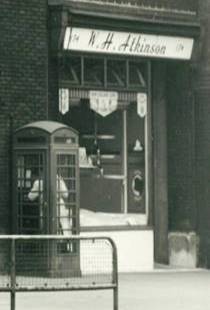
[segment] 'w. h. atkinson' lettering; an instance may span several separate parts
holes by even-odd
[[[91,33],[90,38],[88,44],[90,47],[106,51],[114,52],[127,53],[143,54],[158,55],[165,55],[166,51],[166,46],[163,44],[153,44],[147,43],[147,40],[141,35],[134,35],[130,34],[126,37],[125,41],[120,44],[118,39],[115,40],[116,33],[112,32],[108,32],[108,33],[106,37],[102,42],[100,39],[99,33],[93,30]]]
[[[124,52],[136,53],[143,54],[151,54],[164,55],[166,51],[166,47],[165,45],[153,44],[146,43],[146,39],[143,39],[141,35],[135,36],[131,36],[133,35],[129,34],[125,42],[119,46],[118,50]]]

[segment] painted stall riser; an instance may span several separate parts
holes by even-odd
[[[105,230],[100,232],[84,232],[80,234],[83,236],[104,236],[112,238],[116,245],[118,256],[118,271],[123,273],[124,272],[131,272],[152,271],[154,267],[154,241],[153,230],[141,230],[119,231],[107,231]],[[80,259],[81,259],[81,272],[88,274],[93,270],[92,266],[93,262],[82,261],[85,256],[81,255]],[[102,267],[106,269],[106,265]],[[83,249],[81,249],[81,254],[82,254]]]

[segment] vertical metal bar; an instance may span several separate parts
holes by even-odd
[[[123,213],[127,213],[128,209],[128,193],[127,195],[128,185],[127,177],[128,173],[128,165],[127,161],[128,157],[127,152],[127,112],[125,108],[123,111],[123,177],[124,175],[123,184],[123,196],[124,200],[123,207]]]
[[[150,85],[148,85],[147,102],[147,112],[144,121],[144,131],[145,149],[145,159],[144,157],[145,163],[145,205],[146,215],[148,219],[148,202],[149,198],[148,189],[148,139],[149,141],[148,132],[148,117],[149,99],[150,94],[149,93],[149,89]],[[148,70],[148,76],[149,76],[150,72],[149,74],[149,68]],[[149,81],[149,77],[148,77],[148,81]],[[148,68],[148,64],[147,67]]]
[[[23,194],[24,178],[24,174],[26,155],[22,156],[20,152],[19,154],[19,151],[17,151],[16,156],[16,163],[17,167],[14,169],[20,169],[20,199],[17,199],[18,192],[18,185],[17,183],[15,184],[16,188],[16,195],[15,199],[16,209],[16,214],[12,216],[16,216],[15,219],[16,219],[16,229],[15,233],[23,233]],[[16,177],[18,177],[18,173],[16,170]],[[18,215],[20,220],[19,222],[17,219],[18,219]],[[19,159],[20,157],[20,161],[19,163]]]
[[[15,310],[15,293],[16,277],[16,269],[15,263],[16,265],[15,257],[15,239],[12,239],[11,242],[11,268],[10,273],[11,287],[11,291],[10,295],[11,299],[11,310]]]
[[[129,72],[130,74],[129,70],[130,72],[129,65],[129,61],[127,58],[126,63],[126,88],[129,88],[130,80],[130,75]]]
[[[113,290],[113,310],[118,310],[118,283],[115,288]]]
[[[108,71],[107,62],[108,64],[107,59],[105,56],[104,61],[104,88],[107,89],[107,82],[108,84],[107,78],[108,74],[107,69]]]
[[[80,186],[79,173],[80,175],[79,168],[79,150],[77,149],[76,148],[75,153],[73,156],[75,156],[75,166],[74,164],[76,171],[76,180],[74,179],[75,184],[76,188],[74,186],[74,190],[76,197],[76,221],[77,225],[76,230],[76,234],[79,234],[80,232]],[[72,213],[71,211],[71,217],[73,214],[73,210],[74,210],[71,206]],[[78,242],[78,247],[80,248],[79,244]]]
[[[152,216],[152,205],[153,199],[152,194],[153,196],[152,165],[152,139],[153,141],[152,132],[152,126],[151,122],[152,116],[152,100],[151,95],[152,97],[151,82],[151,63],[152,62],[148,61],[147,66],[147,72],[148,76],[147,81],[148,85],[147,89],[147,113],[145,119],[145,205],[146,209],[147,223],[151,226],[153,221]]]
[[[117,249],[115,243],[112,241],[111,241],[113,257],[112,258],[112,266],[113,264],[112,277],[113,278],[112,280],[115,285],[113,289],[113,310],[118,310],[118,268],[117,253]]]
[[[84,65],[84,56],[81,56],[81,86],[84,86],[84,68],[85,70]]]
[[[198,231],[199,227],[198,228],[199,218],[199,214],[198,209],[196,206],[196,164],[197,164],[196,161],[196,127],[195,128],[196,122],[196,109],[196,93],[195,86],[193,83],[192,88],[193,91],[191,101],[192,99],[192,118],[191,123],[192,141],[192,168],[193,166],[192,172],[193,190],[193,206],[195,214],[195,230]]]
[[[14,193],[16,193],[16,188],[14,192],[14,186],[15,188],[16,184],[14,176],[14,162],[13,143],[13,138],[14,124],[14,120],[12,115],[10,115],[9,124],[10,128],[9,135],[9,187],[12,191],[13,195],[9,195],[10,217],[12,220],[10,223],[10,231],[13,232],[17,226],[16,222],[17,216],[14,216],[15,209],[14,206],[14,202],[15,200],[13,196],[14,196]]]

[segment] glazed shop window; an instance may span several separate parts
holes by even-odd
[[[80,220],[81,226],[103,226],[126,225],[146,225],[145,188],[145,154],[144,150],[145,142],[144,118],[140,118],[137,112],[137,103],[132,103],[126,110],[118,109],[104,117],[92,110],[88,99],[80,100],[79,106],[71,106],[69,113],[65,118],[68,119],[69,125],[78,130],[80,137]]]
[[[104,84],[104,66],[103,59],[91,58],[86,58],[85,56],[84,61],[84,85],[97,86],[102,87]]]
[[[131,61],[129,63],[129,72],[128,76],[129,80],[129,86],[132,87],[137,87],[140,85],[144,87],[146,87],[146,77],[147,73],[146,72],[146,68],[143,62],[139,62]]]
[[[145,89],[147,85],[146,81],[147,79],[147,67],[145,62],[137,60],[123,59],[109,57],[81,56],[72,56],[70,57],[63,57],[60,61],[59,66],[60,84],[66,87],[74,86],[80,88],[88,88],[92,87],[102,89],[110,89],[117,90],[115,89],[132,90],[136,90]]]
[[[125,88],[126,86],[126,63],[125,61],[117,60],[107,60],[107,85],[111,87]]]
[[[81,83],[81,57],[71,57],[69,58],[62,58],[59,65],[60,65],[60,69],[59,71],[60,75],[60,79],[64,81],[68,81],[70,84],[75,85],[80,85]]]

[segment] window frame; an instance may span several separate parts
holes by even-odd
[[[136,57],[125,57],[113,55],[109,55],[107,56],[99,54],[95,54],[81,53],[79,54],[74,52],[70,53],[66,52],[67,53],[63,53],[62,60],[60,60],[59,69],[59,82],[62,87],[72,88],[73,87],[79,89],[88,89],[93,88],[99,90],[128,91],[136,92],[145,91],[148,87],[147,83],[148,79],[147,72],[147,61],[144,59],[140,59]],[[92,59],[99,59],[103,60],[103,81],[102,85],[98,85],[93,83],[89,83],[85,82],[85,59]],[[68,79],[63,79],[62,76],[61,71],[67,59],[73,57],[80,57],[81,61],[80,60],[81,68],[81,74],[79,78],[80,83],[76,84],[76,83]],[[125,61],[125,85],[120,85],[118,84],[114,85],[108,82],[108,61]],[[139,64],[143,64],[145,67],[145,71],[146,77],[142,74],[144,79],[145,85],[132,85],[130,82],[130,76],[129,78],[130,70],[130,63],[135,63]]]

